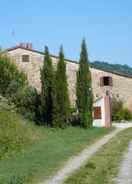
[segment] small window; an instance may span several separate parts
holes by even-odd
[[[97,106],[95,107],[94,108],[94,119],[101,119],[101,107]]]
[[[112,83],[112,77],[106,76],[102,77],[100,79],[100,84],[101,88],[103,86],[112,86],[113,84],[112,85],[113,81]]]
[[[109,82],[109,77],[104,77],[103,80],[104,82],[104,86],[109,86],[110,85]]]
[[[22,62],[29,62],[29,55],[22,55]]]

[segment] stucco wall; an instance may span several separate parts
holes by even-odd
[[[93,122],[93,126],[96,127],[105,127],[105,109],[104,98],[102,98],[100,99],[94,103],[94,107],[101,107],[101,119],[94,119]]]
[[[41,87],[40,78],[40,68],[42,67],[43,63],[43,55],[39,53],[30,51],[23,49],[19,48],[14,50],[8,51],[9,56],[13,58],[14,61],[17,65],[19,69],[24,71],[27,74],[30,85],[34,86],[35,87],[40,91]],[[100,81],[100,77],[103,76],[111,76],[113,79],[113,83],[112,94],[119,96],[130,109],[132,110],[132,78],[129,78],[106,72],[92,68],[91,67],[92,81],[92,85],[94,97],[95,99],[99,97],[101,95],[101,91],[99,83]],[[66,61],[67,68],[67,72],[68,82],[69,93],[71,104],[75,104],[76,97],[75,93],[76,95],[76,72],[78,68],[78,64],[72,62]],[[30,55],[30,62],[23,62],[21,61],[21,57],[23,54],[27,54]],[[52,57],[53,64],[56,65],[57,61],[57,59],[56,57]]]

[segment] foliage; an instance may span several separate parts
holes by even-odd
[[[67,126],[69,122],[69,113],[70,105],[68,93],[68,88],[66,72],[66,65],[64,59],[64,57],[63,48],[61,47],[59,55],[59,60],[57,65],[57,69],[55,77],[55,85],[54,102],[54,121],[54,127],[58,127],[63,128]]]
[[[116,120],[120,121],[123,120],[129,121],[132,120],[132,115],[130,111],[126,108],[123,108],[119,110],[116,114]]]
[[[80,126],[80,122],[78,114],[76,108],[73,106],[70,107],[70,112],[69,121],[72,126]]]
[[[104,70],[110,72],[117,74],[123,75],[126,76],[132,77],[132,68],[125,64],[126,65],[116,64],[111,64],[106,62],[96,61],[91,63],[90,62],[90,66],[95,68],[98,69]]]
[[[73,156],[76,155],[87,146],[91,144],[103,136],[110,132],[110,129],[101,128],[83,129],[71,127],[64,129],[60,129],[50,128],[35,126],[34,131],[29,137],[34,136],[35,132],[41,131],[40,132],[42,136],[37,142],[32,144],[26,148],[21,152],[17,153],[14,157],[0,161],[0,184],[6,184],[12,182],[13,184],[18,181],[19,184],[22,180],[23,184],[32,183],[41,183],[53,174],[69,159]],[[25,124],[25,128],[28,129],[28,124]]]
[[[13,91],[9,91],[8,89],[8,93],[10,94],[13,94],[14,90],[18,89],[18,87],[23,86],[24,86],[26,82],[27,83],[26,77],[24,73],[19,71],[17,68],[17,67],[7,56],[2,54],[1,52],[0,55],[0,95],[1,93],[4,97],[7,93],[7,90],[9,86],[13,81],[15,82],[16,86],[16,87]]]
[[[41,91],[41,108],[40,106],[41,111],[41,115],[42,119],[41,121],[46,123],[46,125],[50,125],[50,126],[52,125],[53,115],[53,92],[54,80],[54,76],[52,64],[52,61],[50,57],[49,52],[47,47],[45,47],[45,54],[43,68],[41,70],[41,82],[42,86]]]
[[[27,182],[27,180],[25,176],[11,176],[13,177],[9,180],[11,181],[7,181],[6,184],[24,184],[25,183],[26,184]],[[0,183],[1,184],[4,184],[6,182],[2,181],[2,183]]]
[[[128,121],[132,119],[132,115],[130,111],[126,108],[123,106],[123,101],[122,103],[121,99],[118,98],[118,99],[115,97],[113,97],[112,100],[112,120],[115,121],[127,120]]]
[[[76,90],[77,102],[77,106],[79,114],[80,122],[83,127],[87,128],[92,126],[92,108],[93,100],[91,84],[91,74],[89,69],[88,58],[87,50],[85,40],[83,40],[82,45],[79,64],[79,69],[77,73],[77,83]]]
[[[0,94],[1,94],[8,99],[8,103],[10,104],[14,104],[15,108],[16,106],[16,111],[20,113],[25,117],[29,119],[35,120],[36,118],[36,113],[37,109],[36,109],[37,91],[33,88],[28,86],[27,78],[26,77],[24,73],[19,71],[17,67],[7,56],[0,53]],[[11,106],[10,107],[11,109]]]
[[[9,110],[13,112],[15,111],[15,107],[12,103],[11,105],[8,100],[4,97],[0,95],[0,111],[3,110]]]
[[[13,95],[8,99],[12,102],[10,103],[14,103],[16,107],[16,111],[21,114],[26,118],[31,120],[35,120],[36,118],[37,106],[36,108],[37,102],[37,97],[38,95],[36,89],[28,86],[24,86],[23,88],[19,88],[14,95]]]
[[[15,153],[14,152],[18,151],[23,147],[31,142],[31,137],[30,139],[31,132],[22,122],[21,118],[14,112],[10,112],[9,110],[0,110],[0,159],[4,159],[2,158],[7,157],[10,155]]]
[[[120,132],[117,136],[110,141],[97,152],[86,164],[86,165],[81,168],[75,173],[67,179],[64,183],[67,184],[112,184],[116,183],[115,177],[116,178],[119,171],[120,165],[124,152],[127,150],[129,141],[132,139],[132,128],[130,128]]]

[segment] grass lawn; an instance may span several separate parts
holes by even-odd
[[[106,134],[110,131],[109,129],[99,128],[95,128],[88,130],[77,128],[70,127],[64,130],[58,129],[53,129],[42,127],[38,127],[34,125],[34,130],[36,130],[36,132],[40,132],[41,138],[22,150],[17,153],[16,152],[14,156],[1,160],[0,163],[0,184],[20,184],[33,183],[35,184],[46,179],[61,167],[67,159],[76,154],[83,149],[86,145],[90,144],[101,137],[102,136]]]
[[[85,166],[84,166],[80,169],[74,174],[67,179],[64,183],[67,184],[113,184],[115,183],[115,179],[118,173],[119,169],[119,165],[123,155],[125,151],[127,151],[129,141],[132,139],[132,127],[121,132],[114,138],[96,153],[96,155],[91,158],[89,162],[87,162]]]

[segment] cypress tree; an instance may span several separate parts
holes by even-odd
[[[45,47],[45,51],[44,62],[43,66],[41,70],[41,98],[40,96],[41,100],[40,110],[41,114],[41,121],[47,125],[50,126],[48,125],[52,126],[53,112],[53,85],[54,75],[53,70],[52,61],[50,57],[48,47]]]
[[[68,88],[66,72],[66,65],[64,60],[64,56],[63,49],[61,46],[59,54],[59,60],[57,65],[57,69],[55,79],[55,93],[54,100],[55,98],[54,109],[54,126],[57,127],[63,128],[67,126],[68,122],[69,114],[69,105],[70,107],[68,92]]]
[[[87,128],[92,126],[92,111],[93,105],[92,107],[93,102],[93,98],[91,84],[91,74],[89,68],[88,56],[86,44],[84,39],[82,42],[80,58],[79,63],[79,68],[77,72],[77,82],[76,87],[77,105],[78,110],[81,126]]]

